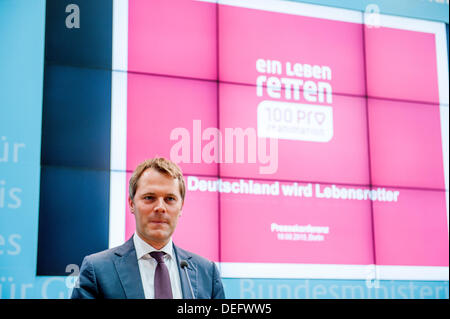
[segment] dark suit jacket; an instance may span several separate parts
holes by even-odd
[[[134,299],[144,299],[145,297],[140,274],[137,257],[133,241],[133,236],[128,241],[121,246],[90,255],[84,258],[80,271],[78,288],[74,288],[71,299],[97,298]],[[180,261],[185,259],[188,263],[187,269],[191,282],[193,291],[196,299],[221,299],[225,298],[222,282],[216,265],[212,262],[204,258],[173,245],[179,272],[181,283],[182,294],[184,299],[192,299],[192,297],[185,271],[180,268]]]

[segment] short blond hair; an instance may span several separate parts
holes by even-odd
[[[133,201],[137,188],[137,184],[141,176],[146,169],[152,168],[163,174],[171,177],[179,181],[180,194],[183,202],[185,197],[185,184],[182,172],[178,165],[171,161],[161,157],[156,158],[148,159],[138,165],[134,171],[129,181],[129,196]]]

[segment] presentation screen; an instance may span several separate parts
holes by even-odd
[[[227,0],[0,0],[0,62],[0,184],[0,298],[70,298],[84,257],[123,244],[135,234],[135,218],[128,206],[129,179],[138,164],[149,158],[164,157],[178,164],[183,171],[187,192],[173,241],[177,246],[212,260],[218,266],[227,298],[395,298],[448,298],[449,288],[449,111],[448,2],[413,0],[407,8],[394,1],[345,1],[346,9],[333,7],[333,1]]]

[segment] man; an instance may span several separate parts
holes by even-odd
[[[128,203],[131,211],[135,216],[136,224],[136,232],[124,245],[85,257],[81,267],[78,287],[73,290],[72,299],[85,298],[161,298],[166,299],[177,298],[196,299],[225,298],[223,287],[217,267],[214,263],[204,258],[175,246],[172,242],[172,235],[176,227],[184,203],[185,191],[185,184],[181,170],[176,164],[163,158],[153,158],[138,165],[130,179]]]

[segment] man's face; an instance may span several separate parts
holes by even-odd
[[[135,216],[136,224],[136,231],[141,238],[156,249],[160,249],[166,245],[175,229],[179,218],[183,204],[181,197],[179,185],[179,181],[152,168],[149,168],[143,172],[137,183],[137,187],[134,199],[128,198],[129,204],[131,211]]]

